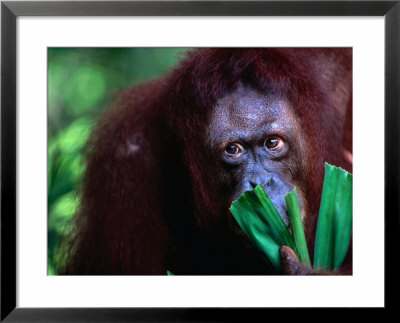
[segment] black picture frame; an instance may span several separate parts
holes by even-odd
[[[1,3],[1,321],[10,322],[75,322],[98,321],[102,322],[155,321],[246,321],[254,315],[265,315],[265,309],[253,309],[201,308],[197,309],[171,308],[132,308],[128,309],[92,308],[65,308],[61,309],[39,308],[16,308],[16,164],[17,160],[16,148],[16,19],[20,16],[384,16],[385,22],[385,183],[385,310],[393,309],[396,304],[393,293],[394,288],[398,285],[398,275],[395,271],[394,259],[398,256],[396,240],[391,237],[399,237],[399,207],[400,155],[399,132],[400,96],[400,0],[395,1],[127,1],[99,1],[65,2],[49,1],[43,2],[5,1]]]

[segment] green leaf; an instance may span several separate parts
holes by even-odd
[[[285,199],[288,211],[290,225],[292,230],[292,234],[298,251],[298,257],[299,261],[310,268],[311,268],[311,264],[308,251],[304,230],[301,215],[300,207],[298,202],[296,188],[294,188],[293,191],[286,195]]]
[[[173,274],[169,271],[167,269],[167,275],[170,276],[174,276],[174,274]]]
[[[281,263],[279,250],[281,246],[285,245],[291,247],[297,254],[297,250],[293,238],[287,228],[279,214],[260,184],[253,190],[244,192],[239,199],[233,202],[230,210],[236,220],[242,229],[256,248],[260,251],[269,267],[276,273],[282,273],[283,269]]]
[[[352,225],[352,175],[340,168],[325,163],[325,175],[317,228],[314,257],[314,267],[316,270],[329,271],[340,267],[346,255],[351,237]]]
[[[333,265],[333,269],[338,269],[342,265],[347,253],[351,238],[352,232],[352,175],[340,168],[338,192],[341,194],[337,194],[335,209],[337,210],[334,217],[334,231],[333,238],[334,242]]]

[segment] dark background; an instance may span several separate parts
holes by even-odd
[[[161,75],[173,67],[187,49],[181,48],[48,48],[48,55],[48,275],[56,275],[54,264],[57,254],[57,246],[66,229],[67,222],[73,215],[79,202],[79,189],[83,173],[85,169],[85,162],[82,151],[92,127],[101,115],[103,110],[110,106],[114,95],[120,90]]]

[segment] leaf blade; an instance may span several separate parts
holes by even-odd
[[[336,207],[337,211],[334,216],[334,235],[333,237],[334,241],[333,270],[340,268],[347,254],[348,248],[350,243],[352,232],[352,175],[341,169],[339,177],[339,184],[337,196]]]
[[[281,263],[279,250],[282,245],[287,245],[297,252],[294,240],[276,209],[260,184],[253,190],[244,192],[239,199],[233,202],[230,208],[231,213],[242,229],[249,238],[253,245],[260,251],[269,267],[276,273],[283,273],[283,268]]]
[[[294,239],[298,252],[298,257],[299,261],[310,268],[311,268],[311,263],[309,255],[302,221],[300,208],[297,197],[297,192],[295,187],[293,191],[286,195],[285,199],[288,211],[290,225],[292,230],[292,235]]]
[[[314,262],[314,270],[330,271],[332,269],[333,255],[333,232],[332,223],[333,211],[332,211],[335,198],[337,181],[337,175],[329,164],[325,163],[325,174],[318,220],[316,237],[315,241]]]
[[[352,175],[340,168],[325,163],[325,175],[321,200],[314,251],[314,269],[318,270],[327,271],[338,268],[341,266],[346,255],[351,237],[352,225]]]

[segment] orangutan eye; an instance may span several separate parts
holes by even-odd
[[[232,144],[230,144],[225,147],[225,154],[229,156],[230,157],[239,157],[242,153],[244,149],[243,148],[240,144],[234,143]]]
[[[264,145],[267,151],[277,151],[281,150],[284,146],[284,143],[282,139],[278,137],[270,137],[266,139]]]

